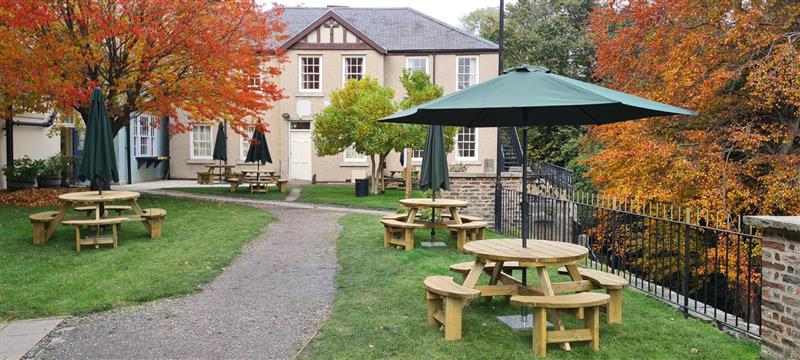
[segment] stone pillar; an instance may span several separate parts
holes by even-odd
[[[745,224],[763,228],[764,236],[762,244],[762,285],[761,328],[762,346],[761,357],[769,359],[800,359],[800,217],[758,216],[749,216],[744,219]]]

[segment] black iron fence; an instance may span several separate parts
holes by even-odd
[[[574,180],[573,171],[544,161],[537,161],[530,164],[530,169],[528,177],[530,185],[537,188],[538,193],[558,198],[572,198],[573,194]]]
[[[528,194],[531,205],[530,238],[578,243],[591,249],[587,266],[617,274],[627,279],[631,286],[655,296],[689,314],[713,320],[720,326],[743,332],[751,336],[760,337],[761,310],[761,238],[758,230],[750,227],[744,228],[735,221],[719,216],[661,204],[642,204],[578,195],[571,198]],[[502,233],[512,236],[521,236],[522,219],[520,208],[521,192],[513,189],[502,189],[500,228]]]

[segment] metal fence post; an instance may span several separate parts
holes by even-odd
[[[683,304],[684,316],[687,317],[689,316],[688,300],[689,298],[689,286],[690,266],[689,262],[690,246],[689,242],[690,238],[690,223],[691,209],[687,208],[686,211],[686,215],[684,225],[684,272],[682,288],[684,297]]]

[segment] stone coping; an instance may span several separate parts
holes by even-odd
[[[789,231],[800,232],[800,216],[744,216],[744,223],[748,225],[774,229],[787,230]]]
[[[448,174],[450,178],[496,178],[496,173],[492,172],[491,173],[487,172],[452,172]],[[501,172],[501,178],[521,178],[523,174],[516,172]]]

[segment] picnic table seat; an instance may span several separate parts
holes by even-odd
[[[121,215],[123,212],[132,210],[132,207],[127,205],[105,205],[104,208],[107,211],[113,211],[117,213],[117,215]],[[73,209],[78,212],[84,212],[87,216],[94,212],[98,209],[98,206],[80,206]]]
[[[73,226],[75,227],[76,246],[76,251],[80,252],[82,246],[93,246],[98,249],[100,245],[111,244],[113,248],[117,248],[117,226],[129,220],[128,218],[122,217],[117,217],[115,218],[87,219],[78,219],[62,221],[62,225]],[[95,233],[91,236],[82,239],[80,228],[87,228],[87,227],[96,229]],[[110,226],[112,230],[112,234],[111,238],[105,237],[100,234],[101,227],[105,226]]]
[[[483,218],[482,218],[478,216],[471,215],[459,214],[459,216],[462,222],[465,223],[477,221],[483,221]],[[452,220],[452,215],[449,213],[442,213],[441,216],[444,219]]]
[[[590,281],[597,289],[605,289],[610,298],[609,304],[603,306],[606,312],[606,318],[608,323],[622,323],[622,289],[628,286],[629,282],[622,277],[613,274],[598,270],[586,268],[577,268],[581,275],[582,279]],[[561,274],[568,274],[568,270],[563,266],[557,270]]]
[[[387,219],[382,219],[381,222],[384,226],[384,247],[387,248],[391,245],[403,246],[407,252],[413,251],[414,245],[414,238],[413,233],[415,229],[423,228],[425,224],[413,223],[409,223],[402,221]]]
[[[46,211],[33,214],[29,216],[29,220],[33,227],[33,245],[41,245],[45,243],[45,236],[47,227],[51,224],[54,220],[58,213],[57,211]]]
[[[424,281],[424,285],[426,289],[427,309],[427,323],[431,325],[441,325],[444,329],[444,339],[450,341],[462,339],[462,312],[465,302],[472,298],[479,296],[480,292],[457,284],[452,277],[444,276],[429,276]]]
[[[474,263],[475,262],[470,261],[470,262],[457,263],[450,266],[449,269],[452,272],[457,273],[462,275],[462,281],[470,271]],[[503,272],[510,274],[512,270],[520,270],[526,268],[519,265],[519,263],[515,261],[509,261],[503,263]],[[495,262],[487,262],[484,266],[484,272],[488,274],[492,273],[496,264]]]
[[[240,184],[241,184],[241,180],[238,178],[229,178],[231,179],[227,179],[227,181],[230,187],[230,192],[235,192],[237,191]]]
[[[511,304],[530,308],[533,314],[532,331],[532,351],[544,358],[547,354],[547,343],[562,343],[588,341],[593,350],[599,350],[599,307],[608,303],[610,299],[610,295],[593,292],[584,292],[575,294],[548,296],[532,296],[516,295],[511,297]],[[584,317],[585,327],[581,329],[569,330],[547,330],[547,310],[562,309],[581,309],[585,309]]]
[[[212,184],[213,180],[213,175],[215,175],[211,172],[209,171],[207,172],[197,172],[197,183],[200,184]]]
[[[144,209],[142,215],[141,213],[141,218],[149,223],[150,227],[151,237],[153,239],[157,239],[161,238],[161,224],[163,219],[165,219],[167,213],[166,210],[158,208],[147,208],[149,209]]]
[[[448,224],[446,225],[448,229],[456,231],[457,249],[458,253],[463,253],[464,244],[468,241],[484,240],[484,231],[488,224],[486,221],[473,221],[460,224]]]
[[[280,193],[286,193],[288,189],[288,184],[289,180],[283,179],[278,179],[276,182]]]

